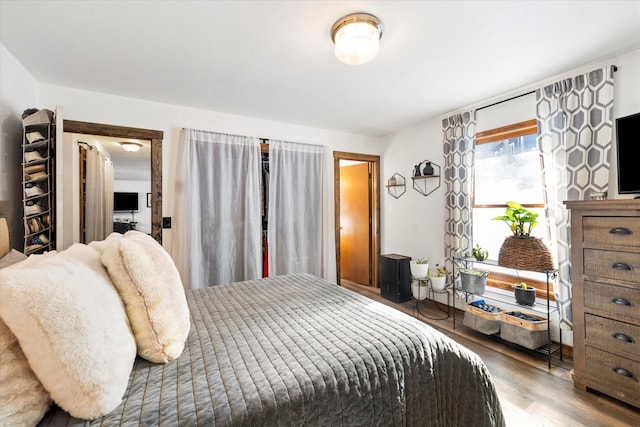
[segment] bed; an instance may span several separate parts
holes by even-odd
[[[167,363],[153,363],[139,356],[135,358],[121,403],[106,415],[93,420],[77,419],[54,404],[38,424],[44,426],[102,425],[191,426],[287,426],[292,425],[393,426],[503,426],[504,421],[498,397],[486,367],[478,356],[411,316],[311,275],[295,274],[185,291],[190,325],[184,348],[178,358]]]

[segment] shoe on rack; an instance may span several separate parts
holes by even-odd
[[[45,194],[41,187],[32,183],[28,183],[26,184],[25,185],[25,193],[26,197],[32,197],[41,195]]]
[[[42,212],[42,208],[40,204],[31,202],[27,202],[25,206],[25,214],[28,215],[32,215],[37,214]]]
[[[40,142],[41,141],[45,141],[46,139],[41,133],[37,131],[33,131],[26,134],[27,141],[30,143]]]
[[[40,160],[44,160],[40,152],[36,150],[32,151],[28,151],[24,153],[25,162],[28,163]]]

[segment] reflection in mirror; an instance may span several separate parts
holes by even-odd
[[[114,231],[123,233],[129,230],[137,230],[151,235],[151,141],[108,137],[93,135],[74,135],[72,139],[77,142],[79,149],[79,191],[80,197],[79,210],[79,242],[88,243],[95,240],[102,240]]]
[[[150,159],[148,156],[144,166],[140,165],[136,167],[140,171],[151,171],[150,197],[145,193],[139,202],[139,207],[146,209],[149,200],[151,205],[151,236],[162,245],[162,149],[163,131],[69,120],[65,119],[60,129],[60,139],[63,143],[60,151],[63,166],[59,171],[59,181],[62,185],[63,190],[59,193],[60,199],[56,206],[57,222],[59,227],[58,242],[58,248],[63,249],[80,240],[79,235],[79,204],[80,192],[78,167],[79,161],[79,151],[77,141],[83,141],[91,135],[110,138],[116,141],[141,140],[150,147]],[[140,222],[140,215],[134,211],[135,222]],[[117,168],[118,159],[114,159],[114,164]],[[111,155],[120,151],[112,150]],[[72,136],[78,137],[74,143]],[[90,211],[85,215],[93,215]]]

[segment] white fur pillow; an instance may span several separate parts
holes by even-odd
[[[0,426],[34,426],[41,420],[51,404],[51,398],[31,369],[27,360],[15,336],[0,318]]]
[[[162,246],[151,237],[138,231],[128,231],[121,239],[117,239],[105,249],[101,258],[109,273],[113,283],[118,290],[126,308],[140,356],[155,363],[166,363],[181,356],[190,328],[190,317],[183,286],[178,272],[172,259]]]
[[[108,246],[116,240],[122,237],[122,233],[113,232],[107,236],[104,240],[98,241],[92,241],[87,245],[97,250],[101,255]]]
[[[93,419],[109,413],[119,405],[126,389],[136,353],[135,343],[122,302],[110,282],[109,277],[101,263],[98,252],[86,245],[76,244],[65,251],[29,259],[0,271],[0,315],[18,339],[33,371],[56,403],[76,418]]]

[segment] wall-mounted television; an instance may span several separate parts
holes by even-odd
[[[617,148],[617,153],[618,193],[623,194],[637,194],[640,198],[640,112],[632,115],[621,117],[616,120]]]
[[[114,202],[113,211],[126,211],[130,212],[134,211],[138,211],[138,192],[114,192]]]

